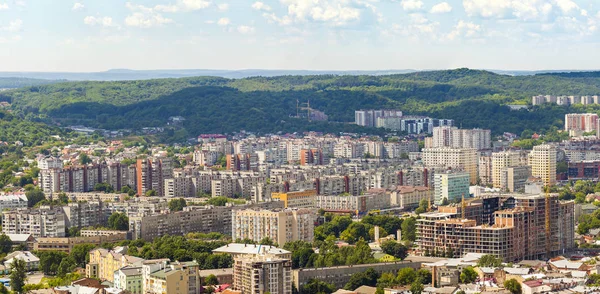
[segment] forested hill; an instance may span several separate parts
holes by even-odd
[[[59,80],[32,79],[30,78],[8,77],[0,77],[0,89],[14,89],[18,88],[31,86],[48,84],[60,82]]]
[[[574,77],[558,75],[508,76],[478,70],[458,69],[382,76],[344,76],[330,75],[263,77],[236,79],[205,77],[109,82],[69,82],[36,86],[0,92],[0,101],[10,101],[15,113],[31,119],[37,119],[64,125],[77,124],[113,129],[164,126],[170,116],[180,115],[186,118],[183,135],[193,136],[206,132],[229,132],[243,130],[263,132],[317,130],[328,132],[368,130],[348,124],[354,120],[354,110],[370,108],[398,108],[409,114],[422,114],[440,118],[451,118],[464,127],[491,128],[496,134],[505,131],[519,133],[526,129],[541,131],[552,126],[560,126],[566,112],[599,111],[599,107],[587,105],[587,110],[580,106],[566,107],[551,106],[537,107],[531,110],[511,111],[503,105],[514,103],[528,104],[532,95],[544,94],[563,95],[600,95],[600,77]],[[296,101],[305,102],[310,100],[310,106],[329,114],[330,123],[311,123],[290,117],[296,114]]]

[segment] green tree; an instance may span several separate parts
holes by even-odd
[[[379,275],[373,268],[370,268],[365,271],[356,273],[351,276],[348,282],[344,287],[344,289],[349,290],[353,290],[359,287],[364,285],[369,286],[376,286]]]
[[[486,254],[486,255],[481,256],[477,264],[480,267],[500,267],[502,264],[502,260],[501,260],[495,256],[490,254]]]
[[[155,190],[151,189],[151,190],[146,191],[145,196],[149,197],[156,196],[157,196],[157,192]]]
[[[218,197],[214,197],[210,198],[207,202],[209,205],[218,206],[225,206],[228,201],[228,199],[227,197],[219,196]]]
[[[108,226],[113,229],[116,230],[120,230],[124,231],[129,229],[129,221],[128,216],[124,213],[115,212],[109,217],[108,222]]]
[[[419,279],[416,279],[412,284],[411,282],[410,290],[411,294],[420,294],[423,292],[424,288],[423,284],[422,283]]]
[[[336,291],[336,287],[333,285],[323,281],[316,279],[311,279],[305,285],[301,286],[300,293],[303,294],[328,294],[332,293]]]
[[[522,293],[522,289],[521,285],[517,280],[513,279],[508,279],[510,280],[506,280],[503,285],[505,289],[509,291],[513,294],[520,294]]]
[[[429,270],[425,269],[419,269],[417,272],[417,278],[424,284],[431,284],[432,282],[432,274]]]
[[[364,224],[359,222],[352,222],[340,235],[341,239],[351,244],[355,243],[360,239],[368,240],[370,239],[368,227]]]
[[[402,230],[402,238],[403,240],[412,241],[414,242],[416,238],[416,219],[412,217],[408,218],[403,221],[401,226]]]
[[[216,276],[212,274],[206,277],[205,282],[206,285],[218,285],[219,283],[219,282]]]
[[[470,266],[463,269],[460,275],[460,281],[465,284],[473,283],[478,277],[478,276],[477,272]]]
[[[35,188],[35,189],[27,191],[25,194],[26,198],[27,196],[28,203],[28,207],[32,207],[36,204],[41,201],[46,200],[44,193],[38,188]]]
[[[174,212],[183,210],[183,208],[187,206],[185,199],[181,198],[177,199],[173,199],[169,201],[169,207],[170,211]]]
[[[89,252],[95,248],[96,246],[93,244],[76,244],[78,245],[74,245],[70,253],[70,257],[72,257],[76,265],[83,268],[89,261]]]
[[[49,275],[56,275],[58,272],[59,266],[62,260],[67,258],[67,254],[63,252],[53,251],[38,252],[38,257],[40,260],[40,269],[44,274]]]
[[[13,243],[12,243],[11,239],[5,234],[3,232],[0,236],[0,252],[6,254],[10,252],[11,252]]]
[[[393,273],[382,273],[380,277],[377,281],[377,287],[386,288],[390,288],[395,286],[399,284],[398,283],[396,277]]]
[[[85,165],[86,165],[92,162],[91,158],[86,154],[85,153],[81,153],[79,156],[79,160],[80,164]]]
[[[3,283],[0,283],[0,294],[10,294],[10,292]]]
[[[397,281],[399,285],[408,285],[415,281],[417,277],[417,275],[414,269],[412,268],[406,267],[408,268],[404,268],[399,271],[398,270]]]
[[[57,274],[60,277],[64,277],[75,269],[77,265],[73,257],[69,256],[66,258],[62,259],[58,267]]]
[[[105,183],[96,183],[94,187],[94,191],[97,191],[107,193],[114,193],[114,189],[111,184]]]
[[[276,244],[272,239],[268,237],[263,237],[265,238],[261,239],[259,243],[260,245],[264,245],[275,246]]]
[[[10,279],[10,284],[12,291],[18,293],[22,293],[26,280],[26,264],[24,260],[18,259],[14,259],[10,266],[11,270]]]
[[[406,258],[408,249],[406,246],[393,240],[389,240],[380,245],[384,253],[391,255],[399,259],[403,259]]]

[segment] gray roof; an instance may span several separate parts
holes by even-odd
[[[235,243],[231,243],[213,250],[213,252],[218,253],[241,254],[264,254],[262,253],[269,254],[278,255],[291,254],[291,252],[284,249],[278,248],[274,246],[262,245],[247,244]]]
[[[29,237],[31,237],[31,234],[6,234],[11,240],[13,242],[26,242]]]

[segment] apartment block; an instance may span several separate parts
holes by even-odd
[[[472,148],[425,148],[422,153],[422,160],[425,166],[430,167],[436,166],[449,167],[455,169],[461,169],[470,174],[470,184],[476,184],[478,177],[478,159],[477,150]]]
[[[127,266],[139,266],[143,260],[142,258],[126,255],[121,252],[111,251],[101,248],[95,249],[89,252],[89,261],[86,267],[86,277],[91,278],[96,278],[105,281],[114,282],[115,272],[120,269]]]
[[[120,232],[107,235],[100,235],[90,236],[90,235],[79,237],[54,237],[36,238],[33,244],[33,251],[59,251],[67,253],[70,253],[74,246],[82,244],[92,244],[98,246],[107,243],[112,243],[127,240],[128,236],[127,232],[118,231]]]
[[[418,207],[421,200],[425,200],[433,202],[432,197],[432,191],[428,187],[412,186],[399,186],[391,191],[391,206],[398,206],[404,209],[410,209]]]
[[[514,166],[512,167],[506,167],[501,171],[500,176],[500,189],[504,191],[513,192],[520,192],[524,191],[526,183],[528,179],[531,175],[531,166]]]
[[[200,284],[200,277],[198,273],[199,264],[195,261],[187,262],[170,262],[164,261],[162,262],[152,263],[148,262],[142,263],[143,293],[148,294],[178,293],[187,294],[198,294],[202,292],[202,287]]]
[[[492,166],[492,156],[488,154],[481,154],[479,157],[478,170],[479,184],[481,185],[485,185],[492,184],[492,173],[493,175]]]
[[[316,190],[306,190],[304,191],[300,191],[281,193],[271,193],[271,199],[285,202],[284,203],[284,208],[315,208],[315,198],[317,194]]]
[[[285,244],[289,242],[300,240],[308,242],[312,242],[314,237],[314,228],[317,215],[315,209],[291,209],[274,210],[256,209],[234,210],[232,213],[232,239],[250,239],[259,242],[264,238],[269,238],[278,244]]]
[[[473,148],[477,150],[490,149],[491,147],[491,130],[475,129],[459,129],[455,127],[443,126],[433,128],[433,136],[431,148],[441,148],[445,147],[458,148]]]
[[[104,224],[107,220],[103,212],[103,207],[101,201],[93,201],[89,202],[77,202],[69,203],[65,206],[62,207],[63,210],[66,217],[66,228],[75,227],[79,228],[100,225]]]
[[[27,206],[28,200],[25,194],[11,194],[7,195],[4,195],[0,196],[0,211],[1,211],[20,208],[26,208]]]
[[[553,186],[556,182],[556,169],[557,155],[556,146],[546,144],[542,145],[534,146],[533,150],[529,153],[528,160],[528,165],[531,166],[531,172],[532,176],[540,178],[546,186]]]
[[[445,173],[436,173],[434,176],[434,193],[433,197],[436,204],[441,204],[445,199],[450,202],[456,202],[460,201],[463,197],[467,198],[470,197],[469,188],[469,174],[464,172],[447,172]]]
[[[242,293],[255,294],[269,293],[292,294],[292,267],[291,260],[269,255],[262,255],[243,255],[234,257],[233,274],[233,289]]]
[[[118,289],[125,290],[132,294],[143,294],[143,285],[142,266],[126,266],[114,272],[114,287]]]
[[[138,196],[143,196],[150,190],[154,190],[158,196],[165,196],[164,181],[166,179],[172,178],[173,170],[173,164],[171,158],[155,157],[157,158],[138,159],[136,166],[136,183],[137,185],[136,190]]]
[[[352,195],[344,196],[334,196],[320,195],[316,196],[316,207],[328,210],[342,210],[349,211],[360,214],[366,213],[372,210],[385,209],[391,207],[391,197],[384,189],[372,189],[365,194],[356,196]]]
[[[32,209],[24,209],[24,208],[6,211],[3,211],[2,220],[2,230],[4,234],[30,234],[35,237],[64,237],[66,233],[66,217],[63,210],[60,208],[52,208],[48,206],[41,206],[43,207]]]
[[[498,152],[492,153],[492,175],[493,183],[494,187],[498,188],[502,188],[501,181],[501,174],[504,169],[508,167],[518,166],[522,164],[520,164],[520,153],[515,151],[506,151],[502,152]]]
[[[597,114],[593,113],[574,113],[570,114],[565,114],[565,131],[569,132],[572,131],[588,132],[595,131],[598,127],[598,120],[599,118]]]

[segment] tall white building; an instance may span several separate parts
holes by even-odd
[[[551,186],[556,184],[556,170],[557,154],[556,147],[552,145],[542,145],[534,146],[533,150],[530,153],[528,159],[528,163],[531,168],[531,172],[532,176],[541,178],[546,186]]]
[[[455,169],[461,169],[469,173],[471,184],[476,184],[478,177],[478,158],[477,150],[472,148],[425,148],[422,153],[422,160],[425,166],[432,167],[438,166],[454,168]]]
[[[447,200],[450,202],[457,202],[463,197],[467,198],[470,197],[469,190],[469,174],[464,172],[450,172],[446,173],[436,173],[434,176],[434,200],[437,205],[441,204],[445,198]]]
[[[491,131],[482,129],[459,129],[455,127],[443,126],[438,127],[434,127],[433,132],[432,147],[437,148],[443,147],[462,148],[474,148],[478,150],[489,149],[491,148]]]
[[[586,132],[595,131],[598,127],[598,115],[594,113],[578,113],[574,114],[565,114],[565,131],[579,131]]]
[[[495,188],[501,188],[501,174],[504,169],[508,167],[518,166],[522,164],[520,164],[520,153],[513,151],[506,151],[502,152],[497,152],[492,154],[492,181]]]
[[[234,257],[233,270],[233,289],[242,293],[255,294],[269,293],[292,294],[292,265],[291,260],[268,254],[249,254],[247,255],[238,255]]]
[[[280,210],[249,209],[241,210],[234,210],[232,213],[232,237],[234,240],[241,239],[248,239],[259,242],[264,238],[269,238],[274,242],[281,245],[293,241],[300,240],[312,243],[314,235],[314,223],[317,217],[316,209],[288,209]]]

